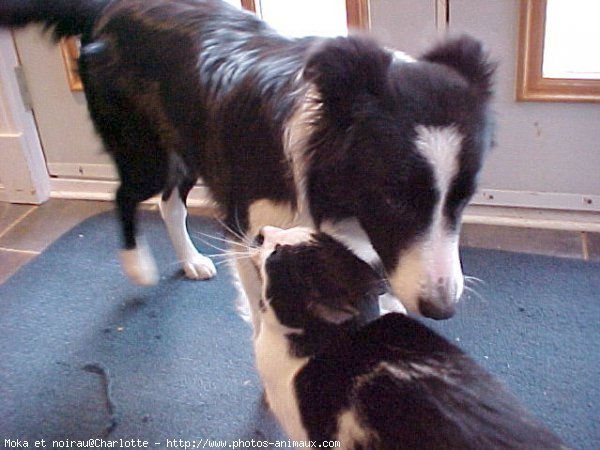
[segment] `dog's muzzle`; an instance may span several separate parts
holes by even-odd
[[[438,320],[448,319],[454,315],[458,301],[458,288],[457,283],[448,279],[439,279],[435,288],[431,290],[433,294],[429,297],[419,296],[418,301],[418,307],[419,311],[423,316]]]

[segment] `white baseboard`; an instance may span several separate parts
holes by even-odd
[[[117,181],[95,180],[74,179],[66,178],[51,178],[50,182],[51,188],[51,197],[55,198],[72,199],[113,201],[115,197],[115,193],[119,185]]]
[[[104,164],[52,163],[47,163],[48,171],[51,176],[59,178],[72,179],[114,181],[118,180],[118,174],[114,164]]]
[[[587,211],[600,213],[600,195],[594,194],[577,194],[548,192],[520,191],[493,189],[481,189],[474,197],[471,204],[481,206],[490,206],[545,209],[567,211]],[[71,184],[75,181],[79,181],[87,186],[92,186],[87,182],[102,182],[118,180],[118,175],[113,164],[88,164],[66,163],[48,163],[48,169],[54,180],[65,180]]]
[[[66,178],[53,178],[50,180],[51,190],[51,197],[55,198],[104,201],[114,201],[116,191],[119,185],[118,181],[100,180],[70,179]],[[188,206],[193,207],[204,207],[208,208],[215,205],[209,193],[207,188],[201,185],[196,185],[189,194],[187,201]],[[157,196],[147,201],[147,203],[156,203],[160,197]]]
[[[592,232],[600,232],[600,196],[568,194],[547,194],[525,193],[512,191],[487,190],[478,194],[466,211],[464,219],[465,223],[476,224],[536,228]],[[57,178],[51,178],[51,196],[55,198],[113,201],[118,185],[118,181]],[[190,193],[187,204],[191,207],[215,207],[207,188],[198,184]],[[591,203],[580,204],[582,198],[591,198]],[[157,197],[147,202],[156,203]],[[537,204],[534,199],[540,200]],[[0,189],[0,200],[2,194]]]
[[[567,211],[584,211],[600,213],[600,195],[592,194],[578,194],[546,192],[517,191],[490,189],[481,189],[474,197],[471,204],[475,205],[526,208],[545,209]]]
[[[585,232],[595,232],[600,233],[600,214],[594,212],[574,211],[565,211],[548,209],[503,207],[497,206],[470,205],[466,210],[463,221],[468,224],[504,226],[527,228],[546,229]]]

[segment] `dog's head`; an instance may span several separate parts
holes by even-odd
[[[393,290],[409,310],[437,319],[451,317],[463,290],[463,279],[458,249],[462,212],[475,191],[483,157],[492,142],[492,122],[489,109],[493,70],[479,42],[469,37],[460,37],[441,44],[414,61],[408,62],[368,40],[357,38],[340,38],[329,40],[313,53],[305,68],[305,78],[316,87],[320,100],[319,117],[309,144],[310,167],[308,192],[317,222],[356,217],[383,264]]]

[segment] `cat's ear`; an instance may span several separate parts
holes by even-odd
[[[349,305],[345,305],[338,307],[312,301],[308,305],[308,310],[317,317],[325,321],[336,325],[340,325],[354,318],[359,315],[359,311]]]

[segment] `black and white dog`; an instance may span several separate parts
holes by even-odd
[[[263,22],[218,0],[6,0],[0,2],[0,27],[19,27],[35,21],[53,29],[55,38],[81,34],[80,70],[92,119],[106,147],[116,162],[121,182],[116,198],[124,235],[123,265],[127,274],[141,285],[157,282],[155,266],[147,248],[136,239],[135,209],[140,202],[162,192],[161,212],[187,277],[205,279],[215,275],[214,263],[197,252],[186,231],[186,197],[198,178],[203,178],[224,216],[227,226],[240,235],[254,235],[264,224],[284,227],[303,225],[329,231],[364,259],[383,266],[392,290],[409,310],[440,319],[451,316],[464,287],[457,245],[463,209],[476,189],[477,176],[492,133],[489,109],[493,68],[478,42],[466,36],[442,43],[414,61],[404,58],[363,37],[288,39],[277,34]],[[240,261],[237,268],[248,295],[256,295],[255,271]]]

